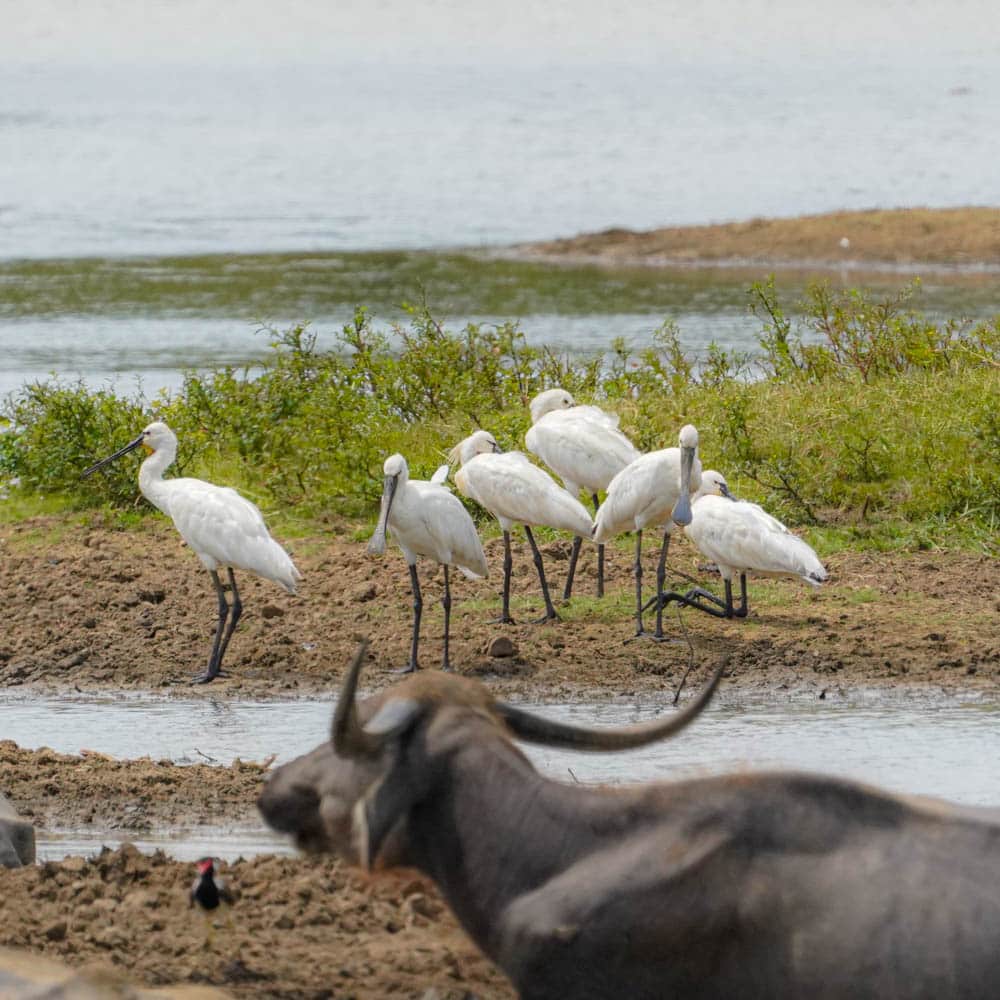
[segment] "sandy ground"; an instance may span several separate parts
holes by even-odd
[[[830,560],[831,580],[816,595],[790,581],[753,585],[749,620],[725,623],[691,612],[667,617],[668,632],[689,642],[626,641],[632,635],[631,547],[611,548],[606,600],[593,601],[595,553],[585,550],[577,594],[558,624],[502,627],[488,623],[498,609],[500,542],[486,545],[493,575],[488,581],[454,583],[453,658],[459,671],[481,677],[499,696],[545,700],[672,692],[691,659],[708,665],[724,652],[732,654],[722,698],[834,698],[860,687],[933,698],[961,695],[996,697],[1000,688],[1000,561],[975,554],[839,555]],[[393,682],[391,670],[406,661],[410,631],[410,601],[404,563],[396,551],[380,561],[366,557],[363,544],[342,537],[300,540],[292,547],[306,579],[297,598],[248,577],[243,588],[246,611],[226,661],[230,676],[207,687],[189,687],[210,646],[215,608],[208,577],[168,525],[152,517],[127,533],[58,519],[40,519],[0,528],[0,604],[6,613],[0,636],[0,682],[10,694],[136,690],[189,697],[329,696],[360,636],[372,636],[368,689]],[[0,944],[64,959],[73,965],[112,964],[143,985],[209,984],[246,997],[512,997],[504,980],[464,937],[431,885],[407,873],[370,880],[329,860],[272,858],[236,862],[230,872],[241,893],[230,930],[221,927],[208,947],[202,922],[185,904],[194,866],[124,848],[91,861],[75,858],[14,872],[0,871]],[[254,803],[267,767],[261,761],[218,767],[24,750],[0,741],[0,786],[20,811],[40,826],[121,831],[258,823]],[[527,621],[542,609],[534,568],[519,547],[515,569],[516,617]],[[431,667],[440,655],[440,579],[426,577],[423,659]],[[556,541],[543,547],[552,581],[561,588],[569,544]],[[671,571],[707,578],[686,542],[672,548]],[[490,657],[485,648],[502,636],[513,640],[514,656]],[[650,545],[646,569],[651,581],[656,553]]]
[[[265,857],[224,866],[222,873],[239,897],[230,912],[231,928],[221,916],[209,943],[202,914],[189,909],[187,895],[196,866],[170,860],[161,853],[145,857],[128,844],[90,860],[76,858],[13,871],[0,870],[0,945],[27,949],[83,966],[97,962],[127,971],[132,980],[148,986],[188,983],[216,985],[237,997],[372,999],[391,997],[416,997],[437,1000],[514,997],[504,978],[466,939],[430,884],[410,873],[383,875],[373,882],[331,860]]]
[[[784,219],[757,219],[729,224],[664,228],[640,232],[618,229],[515,247],[517,255],[546,259],[584,259],[611,263],[688,264],[735,263],[763,263],[779,267],[875,265],[1000,268],[1000,209],[971,207],[951,209],[920,208],[840,212]]]
[[[585,546],[575,597],[556,624],[501,626],[489,622],[498,613],[502,543],[496,538],[485,545],[492,575],[486,581],[457,580],[453,586],[452,657],[457,670],[483,678],[500,697],[563,700],[671,691],[692,659],[705,665],[730,652],[732,665],[721,696],[815,697],[861,686],[998,693],[1000,682],[1000,560],[968,553],[840,554],[829,560],[830,580],[817,594],[793,580],[751,582],[751,617],[729,623],[691,611],[668,613],[666,629],[678,642],[627,641],[634,634],[631,544],[609,549],[607,598],[593,600],[596,555]],[[360,637],[371,636],[371,661],[362,682],[370,690],[386,685],[407,658],[411,626],[409,585],[404,562],[395,548],[381,561],[367,557],[362,543],[341,538],[299,540],[293,548],[305,577],[298,597],[289,597],[273,585],[244,574],[242,587],[245,611],[226,660],[228,676],[208,686],[190,687],[189,678],[204,667],[217,613],[208,575],[162,519],[153,518],[129,533],[42,519],[0,528],[0,602],[5,618],[0,634],[0,683],[10,693],[139,690],[208,698],[331,695]],[[525,623],[542,611],[538,580],[523,543],[515,548],[514,616]],[[422,665],[435,666],[441,655],[440,573],[425,573]],[[679,536],[671,549],[671,579],[686,587],[680,572],[719,585],[700,568],[693,549]],[[562,588],[569,545],[561,540],[543,547],[553,589]],[[500,636],[512,640],[514,656],[490,657],[485,650]],[[646,583],[654,579],[657,545],[646,546]]]

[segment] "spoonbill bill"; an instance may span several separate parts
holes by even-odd
[[[593,524],[591,517],[579,500],[557,484],[547,472],[535,465],[521,452],[502,452],[492,434],[481,429],[458,443],[449,454],[449,461],[462,464],[454,479],[462,493],[482,506],[500,521],[504,542],[504,576],[500,622],[514,624],[509,608],[510,584],[512,563],[510,533],[513,523],[522,523],[541,585],[546,612],[539,622],[559,619],[551,600],[545,576],[542,557],[531,531],[531,526],[547,526],[590,538]]]
[[[590,494],[596,512],[599,508],[598,493],[606,490],[613,477],[642,454],[618,428],[619,418],[594,406],[576,404],[571,394],[559,387],[541,392],[529,403],[533,423],[525,437],[526,447],[561,478],[567,491],[577,497],[582,489]],[[574,538],[563,597],[568,600],[571,595],[576,566],[582,542],[581,535]],[[604,568],[605,548],[602,542],[598,547],[597,597],[604,595]]]
[[[691,495],[699,489],[702,476],[701,463],[697,456],[698,432],[692,425],[685,425],[679,433],[679,447],[663,449],[643,455],[628,465],[612,479],[608,487],[606,499],[598,511],[593,536],[596,542],[606,542],[624,531],[633,530],[637,533],[634,570],[636,591],[636,636],[646,634],[643,624],[641,545],[643,529],[665,526],[657,570],[656,627],[653,638],[662,639],[662,599],[667,557],[671,533],[675,524],[685,526],[691,521]]]
[[[163,479],[163,474],[176,458],[177,437],[165,423],[157,421],[148,425],[137,438],[116,452],[85,470],[82,475],[87,476],[141,446],[151,453],[141,464],[138,478],[140,490],[147,500],[173,520],[175,527],[209,572],[218,598],[218,622],[207,669],[193,679],[193,683],[207,683],[219,676],[223,659],[231,637],[242,614],[242,604],[233,572],[234,568],[249,571],[280,584],[289,594],[295,594],[301,575],[288,554],[270,535],[258,507],[231,488],[222,487],[194,478]],[[222,566],[226,569],[233,602],[228,605],[218,571]]]
[[[725,600],[701,588],[694,588],[684,595],[672,594],[664,596],[663,602],[678,601],[718,617],[746,617],[748,612],[746,576],[748,572],[769,577],[793,576],[817,588],[827,577],[827,571],[812,548],[783,524],[756,504],[734,498],[722,474],[713,469],[703,473],[702,483],[692,502],[692,518],[685,531],[700,553],[717,564],[724,582]],[[739,573],[741,596],[740,606],[733,607],[732,578]]]
[[[383,467],[384,481],[379,520],[368,546],[368,553],[380,556],[385,551],[387,529],[391,531],[403,554],[408,566],[413,597],[414,622],[409,662],[400,672],[408,673],[418,669],[418,647],[422,605],[422,599],[416,565],[417,559],[422,556],[441,564],[444,572],[444,648],[442,670],[449,670],[449,636],[451,603],[449,567],[453,565],[470,578],[481,578],[487,574],[486,558],[473,521],[461,501],[442,483],[448,467],[440,468],[431,481],[410,480],[407,463],[402,455],[395,454],[386,459]]]

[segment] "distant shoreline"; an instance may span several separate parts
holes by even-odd
[[[916,274],[935,271],[986,272],[1000,271],[1000,208],[971,207],[952,209],[911,208],[841,212],[710,225],[667,227],[646,231],[617,229],[513,246],[508,252],[519,259],[553,262],[593,263],[620,266],[687,267],[741,267],[765,265],[777,269],[822,269],[911,272]]]

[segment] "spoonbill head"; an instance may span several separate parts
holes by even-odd
[[[596,512],[599,507],[598,493],[607,489],[614,476],[640,456],[640,452],[618,428],[618,417],[595,406],[578,406],[567,391],[557,388],[540,393],[530,403],[533,424],[525,436],[526,447],[559,476],[568,492],[577,497],[582,488],[590,495]],[[582,540],[578,534],[573,543],[563,598],[569,599]],[[603,596],[604,584],[604,544],[598,543],[598,597]]]
[[[177,437],[163,421],[152,422],[132,441],[111,455],[86,469],[82,475],[87,476],[141,446],[150,453],[139,468],[139,487],[146,499],[171,518],[179,533],[210,573],[218,601],[218,623],[207,670],[193,679],[197,683],[205,683],[217,677],[232,634],[242,613],[242,604],[233,571],[237,569],[249,571],[279,584],[289,593],[294,594],[301,576],[288,554],[270,535],[258,508],[234,490],[192,478],[163,479],[163,474],[176,457]],[[226,568],[233,601],[228,603],[218,573],[219,568]]]
[[[663,449],[640,456],[614,477],[608,487],[606,500],[599,509],[595,523],[594,538],[598,543],[606,541],[625,531],[636,531],[636,550],[634,568],[636,584],[636,636],[646,634],[643,624],[642,580],[643,572],[641,558],[642,533],[645,528],[664,526],[664,534],[657,570],[657,622],[653,638],[662,639],[662,601],[670,536],[675,524],[684,525],[691,522],[691,495],[700,488],[702,477],[701,464],[697,454],[699,434],[693,425],[685,425],[679,433],[678,447]]]
[[[422,611],[422,599],[416,565],[419,557],[429,558],[443,566],[444,594],[442,601],[445,614],[444,650],[442,669],[449,670],[449,637],[451,604],[449,566],[456,566],[467,576],[473,578],[484,577],[487,572],[486,559],[474,523],[462,503],[446,486],[434,481],[410,480],[408,466],[402,455],[394,454],[385,460],[383,467],[384,480],[379,520],[368,546],[369,554],[381,555],[385,551],[387,532],[391,531],[407,562],[414,602],[414,619],[410,659],[403,672],[419,670],[418,659],[419,630]]]

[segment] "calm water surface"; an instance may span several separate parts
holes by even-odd
[[[1000,757],[1000,705],[946,703],[939,708],[928,704],[846,704],[714,707],[677,740],[618,754],[582,754],[526,747],[538,767],[560,780],[614,783],[682,778],[747,769],[795,768],[854,778],[901,792],[929,794],[969,804],[1000,805],[1000,774],[994,764]],[[74,754],[84,747],[122,757],[153,756],[183,763],[261,760],[274,753],[281,763],[315,747],[326,736],[331,710],[328,702],[216,702],[205,700],[76,700],[49,698],[34,701],[0,700],[0,735],[27,747],[47,746]],[[207,844],[228,856],[272,850],[283,841],[259,830],[234,831],[160,831],[143,845],[164,845],[181,857],[200,857]],[[552,704],[533,707],[553,717],[588,724],[619,725],[652,717],[657,707],[645,700],[642,704]],[[43,841],[46,853],[59,855],[123,839],[120,832],[50,835]]]

